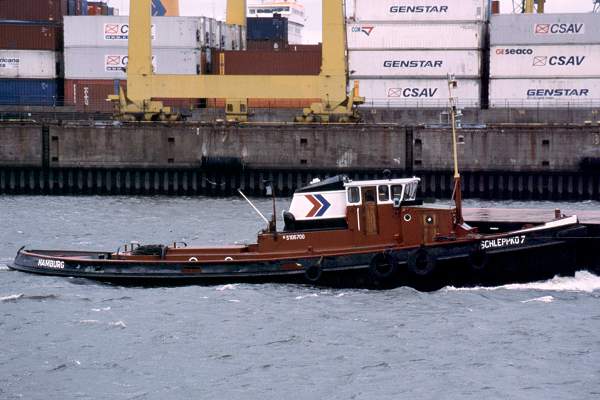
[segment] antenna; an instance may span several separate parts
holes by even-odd
[[[270,223],[268,219],[257,209],[254,205],[244,194],[241,190],[242,189],[238,189],[238,193],[245,199],[254,210],[267,224],[270,228]]]
[[[454,98],[452,90],[458,88],[458,82],[453,74],[448,74],[449,105],[449,109],[451,117],[452,133],[453,156],[454,168],[454,188],[452,197],[454,198],[456,207],[456,214],[457,224],[461,224],[464,222],[462,214],[462,199],[461,178],[458,166],[457,141],[457,137],[456,133],[457,127],[457,119],[460,120],[462,113],[456,106],[456,98]]]

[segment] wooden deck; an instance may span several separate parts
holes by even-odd
[[[501,208],[486,209],[480,208],[465,208],[463,211],[465,221],[507,222],[515,222],[538,223],[546,222],[554,219],[554,209],[523,209]],[[562,213],[568,216],[577,215],[581,223],[600,224],[600,210],[591,210],[561,209]]]

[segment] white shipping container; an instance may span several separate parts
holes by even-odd
[[[70,79],[126,79],[125,69],[128,61],[127,49],[119,47],[115,48],[65,48],[65,78]],[[153,64],[156,74],[195,75],[200,73],[200,49],[177,49],[161,48],[153,50]]]
[[[355,50],[349,52],[349,67],[350,75],[354,77],[435,77],[444,78],[450,73],[459,77],[467,77],[476,78],[480,77],[481,52],[477,50],[421,51],[417,50],[397,51],[383,51]]]
[[[39,79],[54,79],[60,74],[61,64],[61,54],[53,51],[12,50],[0,50],[0,78],[16,78]]]
[[[375,24],[361,24],[353,23],[347,25],[347,35],[348,49],[382,49],[386,50],[397,49],[478,49],[482,48],[483,40],[483,25],[478,23],[470,24],[388,24],[381,23]]]
[[[600,79],[491,79],[490,84],[490,107],[496,108],[523,107],[600,107]]]
[[[65,47],[128,47],[129,25],[127,16],[64,16],[64,39]],[[152,17],[152,47],[191,48],[198,48],[204,45],[204,36],[200,34],[201,25],[199,17]]]
[[[512,45],[525,44],[529,45],[548,44],[600,44],[600,14],[594,13],[567,13],[565,14],[514,14],[492,15],[490,22],[490,41],[492,45]]]
[[[408,108],[419,107],[438,108],[449,107],[449,92],[447,79],[358,79],[360,95],[366,98],[365,107],[373,107]],[[458,106],[462,108],[480,107],[480,80],[467,79],[458,81],[458,87],[453,90],[453,96],[458,98]],[[355,80],[351,80],[349,86],[353,86]]]
[[[241,50],[241,27],[237,25],[231,25],[223,24],[225,31],[225,43],[224,50]]]
[[[208,21],[210,38],[209,47],[218,49],[222,49],[221,36],[221,22],[214,19],[209,19]]]
[[[411,0],[407,1],[387,0],[354,0],[352,9],[348,15],[356,21],[392,21],[396,22],[401,21],[419,22],[426,21],[430,22],[455,21],[485,21],[487,0]]]
[[[600,45],[546,45],[528,46],[523,45],[519,46],[492,46],[490,52],[490,77],[497,78],[538,77],[543,78],[578,77],[600,77]]]

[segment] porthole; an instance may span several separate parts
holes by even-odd
[[[412,220],[412,216],[409,214],[405,214],[404,217],[404,221],[409,222]]]
[[[433,224],[434,219],[433,218],[432,216],[427,216],[426,219],[426,223],[429,224]]]

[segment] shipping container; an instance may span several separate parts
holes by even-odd
[[[52,80],[22,79],[0,79],[0,105],[22,105],[45,106],[55,106],[62,105],[62,90],[61,85],[56,83],[62,81]]]
[[[359,79],[350,81],[350,90],[353,86],[355,81],[359,81],[359,93],[367,99],[364,107],[414,108],[443,108],[448,107],[449,92],[447,79]],[[480,81],[467,79],[458,81],[458,88],[453,90],[453,96],[458,98],[458,107],[463,108],[480,107]]]
[[[315,103],[321,103],[321,99],[316,98],[314,99],[270,99],[248,98],[247,103],[249,108],[276,109],[288,109],[292,108],[301,109],[309,107]],[[225,99],[215,98],[206,99],[206,108],[224,108],[226,103]]]
[[[74,107],[79,111],[86,112],[103,112],[110,113],[114,111],[114,103],[107,101],[109,95],[117,95],[121,86],[126,91],[127,80],[64,80],[64,105]],[[204,106],[205,102],[200,99],[154,99],[163,101],[164,105],[173,107],[179,111],[183,111]]]
[[[437,22],[460,21],[464,22],[477,21],[484,21],[487,17],[487,0],[437,0],[433,2],[430,0],[413,0],[400,2],[396,0],[355,0],[348,15],[352,19],[358,21],[390,21],[399,22],[403,21],[416,22]]]
[[[600,13],[572,13],[570,14],[516,14],[492,15],[490,23],[490,41],[492,45],[517,45],[524,44],[528,45],[545,44],[600,44]]]
[[[600,107],[600,78],[596,79],[490,79],[490,107],[497,108],[528,107]]]
[[[281,17],[264,18],[260,17],[256,17],[252,18],[247,18],[247,40],[266,40],[283,41],[287,42],[288,38],[288,22],[287,18]]]
[[[247,50],[250,51],[258,50],[259,51],[284,51],[290,46],[287,41],[260,40],[248,40],[246,43]]]
[[[62,73],[62,54],[52,51],[16,50],[0,50],[0,78],[16,78],[39,79],[54,79]]]
[[[355,50],[348,53],[350,75],[354,77],[435,77],[444,78],[450,73],[462,78],[480,78],[481,58],[481,52],[477,50],[453,50],[443,51],[439,50],[433,51],[412,50],[402,51],[381,51]]]
[[[68,11],[67,0],[0,0],[0,19],[9,20],[39,21],[62,22],[63,15],[67,15]]]
[[[571,77],[600,77],[600,45],[545,45],[533,46],[522,45],[518,46],[493,46],[490,51],[490,76],[495,78],[530,77],[550,78]]]
[[[87,13],[87,0],[68,0],[68,13],[65,15],[73,16],[77,16],[86,15]]]
[[[65,61],[65,77],[69,79],[126,79],[125,69],[127,65],[128,53],[126,48],[98,48],[66,48],[64,53]],[[160,48],[153,51],[153,64],[157,74],[195,75],[200,73],[200,49],[180,49]]]
[[[300,52],[286,51],[279,52],[265,51],[248,51],[244,52],[236,51],[215,51],[213,55],[214,64],[213,65],[213,74],[238,75],[318,75],[320,72],[322,55],[320,48],[315,46],[315,51],[304,51]]]
[[[62,27],[55,25],[32,23],[5,23],[0,21],[0,49],[30,50],[60,50],[62,47]]]
[[[209,26],[210,38],[210,42],[209,47],[218,49],[222,48],[221,43],[221,22],[214,19],[209,19],[207,22]]]
[[[128,47],[128,41],[129,25],[127,16],[71,16],[64,19],[65,47]],[[152,43],[154,47],[189,48],[198,48],[204,45],[204,36],[199,34],[200,26],[200,18],[190,17],[152,17]]]
[[[87,7],[88,11],[87,15],[105,16],[114,15],[111,13],[115,10],[114,9],[108,6],[109,5],[105,2],[89,2],[88,0]]]
[[[286,43],[279,41],[247,41],[247,51],[269,51],[273,52],[284,51],[289,51],[300,52],[305,51],[309,52],[320,51],[322,50],[322,44],[292,44]]]
[[[484,25],[476,23],[472,24],[401,24],[379,23],[377,24],[349,24],[347,28],[348,44],[348,49],[382,49],[387,50],[398,49],[402,50],[411,49],[479,49],[483,47],[483,31]]]

